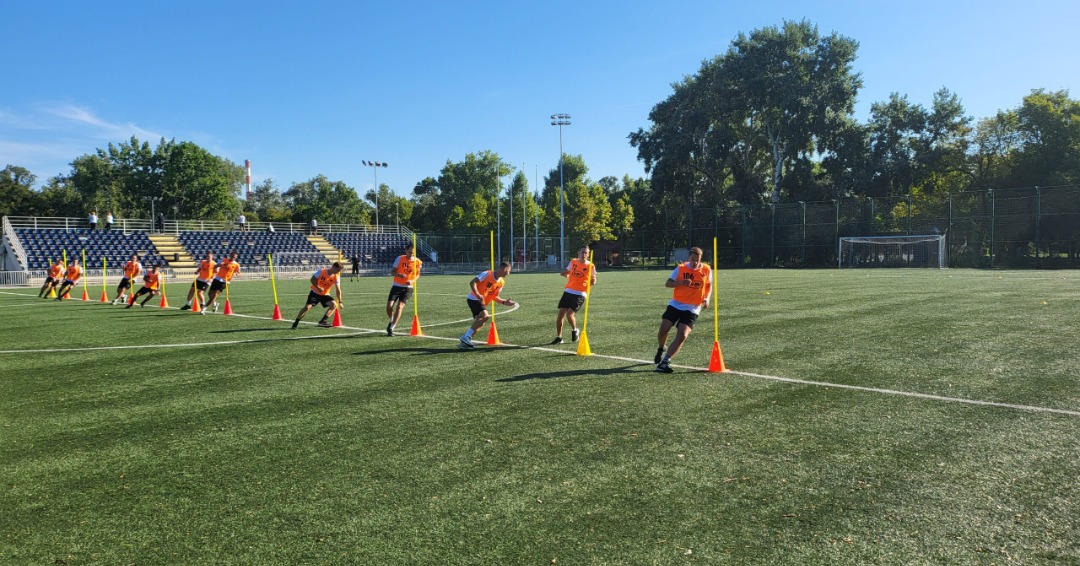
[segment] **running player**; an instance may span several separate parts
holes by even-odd
[[[154,265],[145,273],[143,285],[138,291],[133,294],[125,308],[131,308],[138,297],[144,294],[148,296],[140,303],[140,307],[144,307],[148,301],[158,294],[161,275],[158,271],[158,266]]]
[[[670,366],[670,361],[679,351],[692,330],[697,317],[703,308],[707,308],[712,284],[712,274],[710,266],[701,262],[703,251],[697,247],[691,247],[688,261],[676,267],[665,282],[665,286],[674,290],[673,297],[662,317],[662,321],[658,334],[658,348],[654,358],[657,372],[670,373],[674,371]],[[666,354],[665,347],[669,331],[673,326],[677,326],[677,334]]]
[[[224,259],[217,267],[217,272],[212,281],[209,288],[209,295],[206,300],[211,303],[213,312],[217,312],[218,308],[217,298],[236,274],[240,273],[240,265],[236,260],[238,256],[237,252],[233,251],[230,256]]]
[[[71,265],[69,265],[64,276],[64,280],[57,292],[57,296],[56,301],[61,301],[66,293],[68,293],[76,284],[82,276],[83,272],[78,259],[73,259]]]
[[[216,265],[213,252],[207,252],[206,259],[202,260],[199,264],[194,285],[189,291],[186,304],[180,310],[188,310],[192,308],[194,298],[197,292],[200,305],[206,305],[206,297],[204,293],[209,287]]]
[[[39,293],[39,298],[47,298],[47,292],[51,289],[55,289],[61,282],[60,276],[64,269],[64,264],[59,258],[55,263],[49,267],[49,268],[47,277]]]
[[[390,272],[393,279],[392,286],[387,299],[386,311],[389,321],[386,331],[388,336],[393,336],[395,327],[401,316],[406,302],[411,298],[414,290],[414,282],[418,279],[423,262],[415,256],[413,244],[406,244],[404,249],[405,253],[396,259]]]
[[[343,307],[339,275],[343,269],[343,264],[335,261],[330,268],[317,271],[310,277],[311,287],[305,306],[299,311],[291,329],[296,329],[301,320],[314,305],[319,304],[327,309],[318,326],[327,327],[331,326],[329,319],[338,308]],[[329,294],[332,289],[336,291],[337,301]]]
[[[470,293],[467,297],[467,301],[474,318],[472,324],[465,334],[460,337],[459,349],[475,349],[471,337],[491,318],[485,307],[495,300],[505,306],[515,306],[515,302],[509,299],[503,299],[499,294],[505,283],[505,277],[511,272],[511,265],[507,262],[502,262],[495,271],[484,271],[470,281]]]
[[[112,302],[113,305],[126,302],[127,297],[126,293],[132,286],[132,280],[143,271],[143,267],[139,261],[137,254],[133,254],[130,260],[124,264],[123,269],[124,274],[117,287],[116,292],[116,296]]]
[[[578,252],[578,257],[571,261],[561,275],[568,278],[563,294],[558,304],[558,313],[556,323],[556,337],[550,344],[559,344],[563,342],[562,334],[564,319],[568,319],[571,325],[572,341],[577,342],[579,335],[575,315],[584,303],[588,293],[596,283],[596,273],[594,264],[588,261],[589,247],[584,245]]]

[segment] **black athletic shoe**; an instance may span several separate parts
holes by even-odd
[[[191,309],[191,305],[185,304],[184,306],[180,307],[180,310],[189,310]]]
[[[572,342],[577,342],[579,338],[580,334],[578,329],[572,329],[572,333],[571,338],[572,338]]]
[[[319,321],[318,326],[323,327],[331,327],[332,325],[328,320],[324,319]]]
[[[563,343],[563,338],[560,336],[556,336],[550,344],[553,345],[557,345]]]
[[[392,324],[388,324],[388,325],[386,329],[387,336],[391,337],[394,336],[394,328]]]
[[[670,366],[668,361],[665,360],[658,363],[656,367],[655,371],[661,373],[672,373],[675,371]]]
[[[654,357],[654,362],[655,364],[659,364],[662,360],[663,354],[665,350],[663,349],[665,348],[658,348],[656,353]]]
[[[293,322],[291,328],[292,329],[294,330],[298,328],[299,321],[297,320]]]

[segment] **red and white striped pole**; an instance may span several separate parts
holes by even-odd
[[[245,160],[246,178],[246,189],[245,200],[249,200],[251,189],[251,164],[250,160]]]

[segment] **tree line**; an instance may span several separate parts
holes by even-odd
[[[673,93],[650,110],[649,125],[627,135],[649,176],[591,179],[583,155],[563,155],[563,205],[567,235],[573,241],[626,238],[634,232],[684,228],[691,209],[867,197],[904,197],[927,207],[963,190],[1080,184],[1080,104],[1065,91],[1034,90],[1015,107],[977,121],[966,114],[958,95],[942,87],[927,108],[898,93],[872,105],[866,123],[854,119],[854,104],[863,80],[853,68],[859,43],[836,33],[823,35],[806,20],[737,35],[725,53],[704,61],[697,73],[673,84]],[[529,187],[528,177],[490,149],[467,154],[461,161],[448,161],[438,174],[396,191],[383,184],[361,196],[352,186],[319,175],[282,189],[271,178],[255,186],[248,201],[239,200],[244,174],[241,167],[190,142],[161,139],[155,147],[134,138],[74,159],[70,173],[51,178],[38,191],[33,173],[13,164],[0,171],[0,214],[78,217],[93,209],[123,216],[148,216],[148,197],[159,197],[158,205],[170,217],[229,220],[244,210],[252,220],[364,224],[402,224],[424,233],[477,233],[494,229],[513,203],[516,218],[536,219],[545,234],[558,233],[560,213],[559,164],[552,164],[540,187]]]

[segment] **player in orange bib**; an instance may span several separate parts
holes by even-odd
[[[674,290],[673,297],[663,315],[658,335],[658,347],[654,360],[657,372],[670,373],[674,371],[670,366],[670,361],[679,351],[692,330],[695,322],[702,309],[708,307],[712,283],[712,272],[710,266],[701,262],[703,252],[701,248],[691,247],[688,261],[676,267],[665,282],[665,286]],[[673,326],[677,326],[677,334],[666,354],[665,347],[669,331]]]
[[[579,339],[579,332],[576,322],[575,314],[584,304],[587,294],[596,283],[595,265],[588,260],[590,248],[584,245],[578,252],[578,257],[572,260],[560,274],[568,279],[558,305],[558,314],[556,322],[556,337],[551,343],[552,345],[563,343],[562,334],[564,319],[568,319],[571,326],[571,336],[573,343]]]
[[[405,245],[405,253],[396,259],[391,269],[390,273],[393,278],[392,286],[387,299],[386,311],[389,321],[386,331],[388,336],[393,336],[395,327],[401,316],[406,302],[411,298],[414,290],[414,282],[418,279],[423,262],[415,256],[412,243]]]
[[[212,308],[213,312],[217,312],[218,306],[216,299],[236,274],[240,273],[240,265],[236,260],[239,255],[234,251],[217,266],[217,272],[213,278],[209,288],[209,295],[207,298],[207,302],[212,304]]]
[[[189,291],[186,304],[180,310],[188,310],[192,308],[195,295],[198,292],[198,298],[201,304],[205,305],[206,299],[204,292],[208,289],[216,267],[217,265],[215,261],[213,252],[207,252],[206,259],[202,260],[198,267],[195,281],[193,286]],[[206,311],[199,311],[203,313]]]
[[[69,265],[65,273],[63,282],[57,292],[57,298],[54,300],[61,301],[66,293],[68,293],[76,284],[82,276],[83,272],[78,259],[73,259],[71,265]]]
[[[39,292],[39,298],[47,298],[47,292],[51,289],[56,288],[61,282],[60,275],[64,270],[64,266],[62,261],[58,259],[54,264],[49,267],[47,277]]]
[[[141,302],[139,306],[144,307],[147,302],[158,294],[159,287],[161,279],[161,275],[158,270],[158,266],[154,265],[145,273],[143,285],[138,291],[133,294],[125,308],[131,308],[134,304],[139,296],[146,295],[148,296]]]
[[[460,338],[459,349],[476,349],[470,338],[491,318],[486,309],[487,305],[494,301],[506,306],[515,306],[515,302],[509,299],[504,299],[499,295],[505,283],[504,279],[511,272],[511,265],[507,262],[501,262],[495,271],[484,271],[470,281],[470,293],[467,297],[467,302],[474,317],[472,325]]]
[[[322,327],[331,327],[330,318],[337,309],[343,307],[341,295],[340,274],[343,270],[343,264],[335,261],[330,268],[317,271],[310,277],[311,287],[306,304],[299,312],[291,327],[296,330],[300,321],[314,305],[319,304],[327,309],[318,325]],[[336,291],[337,301],[329,295],[331,290]]]
[[[124,264],[123,269],[124,274],[119,283],[116,290],[116,296],[112,302],[115,305],[126,301],[127,297],[126,293],[132,286],[132,280],[143,271],[143,266],[138,260],[137,254],[133,254],[130,260]]]

